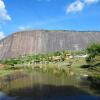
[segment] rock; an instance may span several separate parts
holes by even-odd
[[[15,57],[29,54],[33,54],[45,53],[58,51],[69,50],[81,50],[87,47],[87,45],[91,42],[100,42],[100,32],[87,32],[73,31],[69,31],[57,30],[59,31],[53,30],[49,31],[43,30],[34,30],[30,31],[25,31],[17,32],[1,40],[0,41],[1,48],[0,49],[0,59]],[[77,48],[76,46],[77,44]]]

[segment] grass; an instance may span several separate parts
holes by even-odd
[[[39,64],[39,63],[35,65],[35,67],[33,68],[34,65],[32,64],[17,64],[13,66],[6,66],[5,68],[1,69],[0,70],[0,76],[8,75],[8,74],[12,73],[17,70],[21,71],[19,70],[21,70],[29,73],[33,71],[34,70],[44,72],[51,73],[57,75],[66,75],[71,72],[76,73],[78,75],[82,75],[86,74],[88,75],[92,75],[94,74],[95,75],[100,73],[96,71],[98,70],[99,71],[100,71],[100,67],[95,67],[95,69],[91,69],[93,70],[87,68],[83,68],[80,66],[85,65],[86,65],[86,63],[85,58],[75,58],[71,59],[68,59],[64,61],[55,62],[51,62],[44,64]],[[72,62],[72,65],[70,66],[65,65],[69,62]]]
[[[91,82],[91,86],[94,88],[96,88],[100,90],[100,68],[99,66],[95,66],[95,67],[91,69],[92,68],[83,68],[80,66],[85,65],[86,65],[85,59],[83,58],[77,59],[79,58],[75,58],[73,59],[69,59],[65,61],[61,62],[63,61],[55,62],[57,63],[53,62],[50,62],[46,64],[36,64],[34,69],[32,64],[23,64],[12,66],[6,66],[6,68],[0,69],[0,77],[8,75],[15,74],[17,70],[19,73],[20,71],[26,73],[32,73],[32,71],[34,75],[34,71],[38,71],[39,73],[43,73],[48,75],[48,74],[56,76],[58,78],[62,77],[63,78],[67,78],[65,77],[69,76],[67,77],[74,76],[74,75],[80,77],[86,75],[90,76],[89,77],[89,81]],[[69,61],[73,62],[71,66],[66,66],[66,63],[71,62]],[[30,82],[29,83],[30,85]]]
[[[47,72],[51,73],[58,74],[68,73],[69,69],[69,65],[68,67],[66,64],[71,61],[72,62],[73,62],[71,66],[71,70],[74,72],[79,72],[77,73],[81,72],[80,73],[85,71],[81,68],[79,67],[85,63],[85,59],[81,58],[82,59],[69,59],[65,61],[61,62],[60,60],[60,62],[56,62],[55,64],[55,62],[51,62],[46,64],[36,64],[35,68],[33,70],[32,66],[34,66],[32,64],[28,65],[20,64],[21,65],[10,66],[6,66],[6,68],[0,70],[0,75],[6,75],[13,72],[13,71],[17,70],[21,70],[25,71],[30,72],[35,69],[35,70],[40,71]],[[41,68],[38,67],[42,66],[41,67]]]
[[[11,70],[0,69],[0,76],[3,76],[8,75],[14,72],[15,71]]]

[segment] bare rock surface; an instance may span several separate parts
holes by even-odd
[[[13,57],[15,57],[21,55],[39,53],[45,53],[57,51],[68,50],[80,50],[85,48],[89,43],[98,42],[100,43],[100,32],[94,32],[96,31],[91,32],[87,31],[88,32],[76,31],[54,30],[32,30],[28,31],[23,31],[14,33],[11,35],[1,40],[0,41],[0,59],[8,58]]]

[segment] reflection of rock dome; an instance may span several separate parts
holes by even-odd
[[[0,92],[0,100],[14,100],[4,94],[3,92]]]
[[[52,30],[51,31],[41,30],[34,30],[32,31],[27,31],[17,32],[1,40],[0,41],[1,48],[0,49],[0,59],[12,57],[15,57],[21,55],[36,53],[44,53],[57,51],[68,50],[80,50],[85,48],[89,43],[96,42],[100,42],[100,32],[87,32],[71,31],[65,31],[61,30],[63,31],[57,30],[59,31],[55,30],[56,31]]]
[[[0,92],[0,100],[16,100],[17,96],[13,97],[10,97],[5,94],[6,93]]]

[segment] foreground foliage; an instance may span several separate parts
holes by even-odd
[[[86,59],[87,63],[91,63],[91,64],[97,61],[98,59],[100,62],[100,44],[98,43],[94,43],[92,44],[91,44],[87,47],[86,52],[87,50],[88,57]]]
[[[68,60],[71,55],[73,58],[74,55],[83,54],[84,53],[85,55],[85,51],[72,51],[74,52],[70,51],[60,51],[62,52],[58,51],[57,52],[45,54],[35,54],[37,55],[33,54],[29,55],[20,56],[16,58],[12,58],[3,60],[0,61],[1,64],[5,64],[13,66],[19,64],[30,64],[34,63],[47,62],[45,63],[54,62],[62,62],[66,60],[66,57]]]

